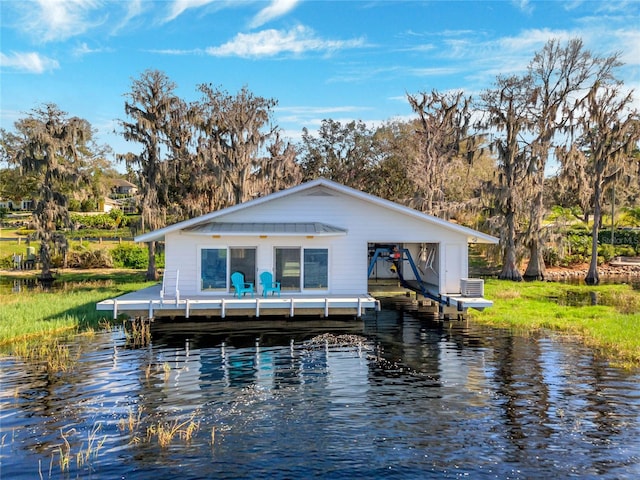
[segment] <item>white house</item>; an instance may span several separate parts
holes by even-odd
[[[112,191],[117,194],[126,195],[135,195],[138,191],[138,187],[132,183],[124,179],[112,179]]]
[[[398,265],[403,282],[442,304],[457,305],[459,311],[469,307],[484,308],[492,303],[481,298],[482,291],[474,293],[472,298],[463,291],[468,274],[468,243],[498,243],[495,237],[437,218],[326,179],[319,179],[231,207],[188,220],[136,237],[136,242],[165,241],[165,282],[162,288],[164,299],[171,298],[176,308],[181,301],[191,315],[200,307],[215,316],[218,308],[207,308],[219,304],[223,315],[230,311],[235,290],[229,278],[233,272],[242,272],[246,281],[254,285],[255,299],[246,294],[233,302],[245,302],[243,312],[268,314],[269,302],[282,302],[269,313],[286,312],[296,314],[294,303],[320,299],[320,313],[333,314],[331,302],[346,298],[355,299],[348,307],[345,302],[335,313],[345,313],[349,308],[358,314],[375,304],[368,293],[369,277],[393,277],[388,247],[396,244],[402,253]],[[281,287],[279,298],[263,298],[260,277],[261,272],[270,272]],[[162,308],[150,304],[154,316],[159,316]],[[126,304],[119,301],[119,312],[126,312]]]

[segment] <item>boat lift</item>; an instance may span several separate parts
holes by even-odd
[[[432,293],[427,289],[427,285],[423,280],[409,250],[405,248],[399,248],[395,250],[392,248],[376,248],[375,252],[369,265],[368,272],[369,279],[378,259],[388,257],[387,261],[392,261],[400,263],[407,261],[411,268],[416,279],[416,282],[409,282],[403,276],[399,268],[392,267],[398,277],[401,286],[408,289],[419,293],[425,297],[438,303],[443,306],[450,306],[448,299]],[[398,254],[398,258],[393,261],[393,254]],[[458,303],[458,310],[462,311],[461,305]]]
[[[478,310],[482,310],[493,305],[493,301],[483,298],[482,279],[463,279],[464,286],[460,294],[441,294],[429,289],[430,284],[424,282],[409,250],[402,248],[376,248],[369,266],[368,273],[369,278],[380,256],[395,263],[392,269],[396,273],[402,287],[416,292],[438,304],[440,318],[444,318],[446,308],[455,308],[459,315],[465,313],[468,308],[474,308]],[[406,261],[410,266],[417,280],[405,280],[400,269],[395,266]]]

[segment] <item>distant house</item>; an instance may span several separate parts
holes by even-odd
[[[123,195],[135,195],[138,191],[138,187],[132,183],[124,179],[114,179],[112,182],[112,189],[113,193]]]
[[[24,200],[24,199],[17,201],[6,199],[2,199],[0,202],[0,208],[5,208],[9,210],[34,210],[34,201],[31,199]]]
[[[468,282],[468,243],[498,243],[495,237],[417,211],[398,204],[325,179],[319,179],[138,236],[137,242],[165,241],[165,279],[172,278],[172,287],[163,286],[164,296],[175,293],[173,306],[149,304],[157,316],[165,309],[174,310],[164,313],[174,315],[181,302],[186,302],[182,308],[196,316],[198,307],[207,311],[207,315],[228,314],[235,291],[231,281],[232,272],[241,272],[246,282],[253,284],[257,299],[238,298],[236,307],[245,315],[268,314],[272,301],[274,312],[295,314],[294,304],[319,298],[319,312],[331,315],[331,302],[344,298],[354,299],[349,308],[360,313],[361,306],[372,307],[368,289],[370,279],[400,276],[404,285],[416,285],[416,290],[443,304],[458,305],[460,312],[468,307],[483,308],[492,303],[482,298],[482,290],[471,300],[464,291]],[[261,298],[260,274],[269,271],[281,286],[281,296],[276,300]],[[392,246],[399,247],[402,256],[394,263],[390,257]],[[126,303],[118,302],[119,311],[126,311]],[[291,311],[277,302],[291,302]],[[153,301],[153,297],[146,297],[145,302]],[[110,309],[103,301],[103,309]]]
[[[104,197],[99,203],[99,211],[106,213],[107,213],[114,209],[121,209],[121,206],[119,202],[108,197]]]

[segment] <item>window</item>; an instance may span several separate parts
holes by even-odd
[[[326,290],[328,287],[328,249],[309,248],[305,249],[297,248],[276,248],[275,253],[275,273],[276,281],[280,281],[282,290],[296,291],[300,291],[301,287],[307,290],[322,289]]]
[[[201,291],[227,291],[227,248],[203,248],[201,251]]]
[[[230,249],[230,269],[229,276],[234,272],[238,271],[243,274],[246,282],[250,282],[255,284],[256,258],[256,248],[248,248],[242,247],[238,248],[234,247]]]
[[[276,281],[280,281],[282,290],[300,290],[300,272],[301,268],[300,261],[300,248],[276,248],[275,271]]]
[[[328,289],[328,249],[304,249],[304,289]]]
[[[256,248],[239,247],[225,248],[205,248],[201,249],[201,263],[200,267],[201,281],[201,291],[211,291],[226,292],[228,289],[228,284],[231,273],[237,271],[243,273],[246,282],[255,282]]]

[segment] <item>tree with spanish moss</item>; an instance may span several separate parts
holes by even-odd
[[[419,200],[414,206],[429,214],[440,215],[446,210],[446,185],[450,181],[449,174],[464,150],[466,160],[471,162],[475,151],[475,137],[469,134],[471,115],[471,97],[466,97],[462,91],[444,93],[434,90],[429,93],[424,92],[414,95],[407,95],[408,102],[418,117],[416,132],[419,140],[419,148],[417,157],[409,166],[409,173],[417,189]]]
[[[171,203],[169,193],[172,178],[168,153],[174,145],[171,135],[183,123],[184,102],[175,94],[176,86],[164,73],[156,70],[147,70],[139,78],[132,81],[131,91],[126,94],[125,113],[129,119],[119,121],[125,140],[141,144],[141,153],[130,153],[120,157],[137,169],[140,188],[141,227],[142,231],[160,228],[166,225],[167,213]],[[156,242],[148,242],[149,263],[146,276],[147,280],[158,280],[156,264]]]
[[[585,279],[586,284],[595,285],[600,281],[598,270],[598,236],[602,215],[603,196],[606,188],[619,178],[631,164],[637,162],[634,155],[640,140],[640,113],[632,108],[633,100],[633,91],[624,92],[620,82],[603,83],[595,82],[580,102],[584,112],[578,119],[579,136],[565,148],[558,149],[558,157],[565,168],[570,167],[575,171],[582,172],[582,175],[574,175],[575,179],[590,196],[593,210],[592,242],[590,266]]]
[[[277,102],[273,99],[269,99],[255,95],[244,86],[235,96],[208,84],[201,84],[198,88],[203,95],[197,106],[198,113],[195,122],[199,133],[198,152],[208,163],[212,177],[221,195],[217,208],[222,208],[244,202],[251,199],[261,187],[256,180],[260,173],[266,173],[263,163],[269,160],[269,155],[263,155],[271,149],[281,147],[281,142],[275,146],[274,142],[279,142],[278,127],[272,123],[272,112]]]
[[[16,122],[15,127],[18,134],[10,137],[5,137],[2,143],[2,156],[29,176],[36,176],[40,183],[39,191],[35,193],[36,203],[33,218],[35,229],[35,238],[40,241],[39,258],[41,265],[41,278],[46,281],[52,279],[52,258],[56,253],[66,255],[68,244],[64,230],[72,227],[68,206],[69,195],[80,185],[87,180],[86,166],[96,148],[93,142],[93,133],[90,125],[86,120],[76,117],[69,117],[54,104],[47,104],[34,109],[29,116]]]
[[[529,144],[524,138],[531,127],[530,121],[525,112],[530,101],[530,77],[526,76],[522,77],[516,76],[505,77],[499,76],[496,81],[495,87],[482,93],[479,107],[484,112],[484,117],[477,127],[486,130],[490,148],[497,153],[497,170],[493,179],[487,185],[487,190],[493,195],[499,226],[502,232],[500,236],[503,252],[502,269],[498,278],[521,282],[522,276],[518,268],[519,226],[529,205],[531,194],[527,184],[528,180],[527,171],[531,154]]]
[[[547,42],[540,52],[536,53],[528,68],[528,72],[531,83],[526,87],[532,90],[528,96],[530,101],[525,106],[530,119],[530,152],[529,165],[526,172],[532,196],[527,227],[524,237],[524,244],[529,250],[529,261],[523,277],[530,279],[544,279],[545,267],[543,256],[544,235],[546,231],[542,226],[545,211],[544,200],[544,188],[547,163],[554,148],[556,137],[566,135],[573,126],[581,104],[575,100],[580,97],[579,93],[595,83],[611,80],[612,70],[619,65],[618,56],[600,57],[585,49],[581,39],[573,39],[564,44],[555,38]]]

